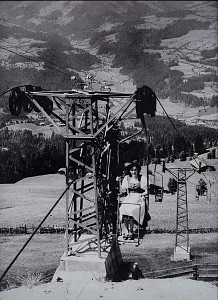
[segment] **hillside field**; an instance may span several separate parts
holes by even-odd
[[[65,176],[57,174],[51,174],[40,176],[24,179],[14,184],[0,184],[0,226],[8,225],[17,226],[24,224],[37,226],[63,192],[65,187]],[[63,254],[65,242],[64,234],[36,234],[19,257],[10,270],[5,279],[22,275],[26,277],[32,273],[41,273],[50,281],[57,267],[60,259]],[[166,234],[149,234],[144,236],[139,247],[129,244],[121,245],[122,256],[125,261],[137,261],[144,272],[174,267],[176,263],[172,264],[170,257],[173,253],[173,249],[175,241],[175,234]],[[218,210],[217,187],[218,164],[217,160],[209,160],[216,167],[216,171],[212,172],[205,172],[206,179],[213,183],[211,191],[211,202],[208,203],[205,196],[201,196],[198,202],[195,198],[195,185],[200,178],[205,178],[203,174],[196,173],[189,178],[187,186],[188,192],[189,227],[193,229],[210,228],[217,228],[217,214]],[[163,202],[159,203],[154,201],[154,196],[150,196],[150,209],[151,219],[149,222],[148,229],[165,229],[174,230],[176,225],[176,195],[164,194]],[[196,234],[190,234],[191,251],[194,256],[194,261],[201,263],[217,263],[217,257],[216,253],[217,245],[217,232],[212,233]],[[3,273],[17,253],[28,239],[30,235],[0,235],[1,248],[0,255],[0,272]],[[45,222],[45,225],[65,225],[65,196],[60,202]],[[186,167],[190,167],[189,161],[183,162],[177,161],[174,163],[167,164],[167,168]],[[164,188],[167,189],[167,184],[171,174],[167,172],[162,174],[161,166],[158,165],[157,170],[160,174],[164,175]],[[145,174],[146,167],[143,165],[141,174]],[[154,165],[150,165],[150,169],[154,172]],[[176,265],[180,266],[180,261]]]
[[[0,207],[1,217],[0,226],[18,226],[25,223],[28,227],[37,226],[63,192],[65,188],[65,176],[58,174],[50,174],[46,175],[26,178],[14,184],[0,184]],[[216,171],[208,171],[202,174],[196,173],[191,176],[188,180],[187,186],[189,217],[189,224],[190,228],[200,228],[217,227],[217,218],[216,214],[218,211],[217,186],[218,182],[218,164],[217,160],[207,160],[216,167]],[[159,203],[154,201],[154,196],[150,194],[150,211],[152,218],[149,224],[149,229],[161,228],[170,230],[175,228],[176,208],[176,195],[166,194],[164,192],[163,202]],[[63,196],[59,203],[45,222],[46,225],[65,225],[65,196]],[[195,192],[195,187],[200,178],[204,179],[207,183],[211,181],[211,189],[208,190],[211,194],[211,201],[209,204],[205,196],[201,196],[198,202],[196,201]],[[167,186],[169,179],[172,175],[168,172],[162,173],[162,167],[157,164],[157,171],[160,175],[156,175],[157,181],[160,181],[162,175],[164,183],[164,189],[168,190]],[[174,163],[167,164],[167,168],[186,167],[191,168],[190,161],[181,162],[177,159]],[[144,165],[141,172],[145,174],[146,168]],[[154,172],[154,165],[150,165],[149,168]],[[187,176],[193,173],[188,171]]]

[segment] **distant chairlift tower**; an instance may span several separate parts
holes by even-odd
[[[188,168],[165,168],[165,162],[163,162],[163,172],[167,171],[173,175],[177,181],[177,196],[176,219],[176,237],[175,241],[174,254],[172,257],[172,261],[186,260],[190,260],[190,254],[189,235],[188,214],[188,210],[187,187],[187,179],[195,173],[195,170]],[[187,172],[191,172],[191,173],[187,178]]]
[[[190,254],[189,237],[188,216],[187,192],[187,190],[186,169],[184,169],[178,168],[177,185],[178,183],[177,190],[177,203],[176,224],[176,238],[174,252],[174,260],[179,260],[183,259],[190,260]]]

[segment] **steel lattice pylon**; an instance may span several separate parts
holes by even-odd
[[[110,161],[110,155],[111,149],[109,141],[107,139],[107,134],[111,127],[107,123],[110,116],[109,100],[105,99],[104,116],[105,119],[102,125],[102,120],[99,116],[97,99],[90,97],[82,100],[67,100],[66,145],[66,165],[67,171],[66,182],[67,186],[75,175],[77,178],[70,188],[72,195],[68,192],[66,195],[66,215],[67,219],[66,228],[66,252],[70,255],[73,251],[71,244],[79,243],[79,237],[84,230],[92,233],[88,239],[90,243],[96,243],[98,250],[98,255],[101,256],[101,248],[100,241],[108,232],[107,223],[109,220],[105,216],[109,203],[107,203],[107,195],[109,191]],[[73,240],[69,233],[73,233]],[[85,175],[89,173],[89,178]]]
[[[174,258],[176,261],[179,257],[183,257],[185,259],[189,259],[190,257],[189,235],[188,218],[188,213],[187,192],[187,186],[186,169],[183,169],[179,168],[178,170],[177,185],[178,183],[177,190],[177,203],[176,224],[176,237],[174,253]]]
[[[91,250],[98,250],[98,256],[101,257],[101,252],[107,247],[106,242],[109,236],[111,223],[110,216],[111,201],[110,196],[111,166],[112,152],[116,154],[116,142],[114,145],[113,138],[114,128],[118,121],[119,121],[133,110],[134,95],[125,93],[84,91],[74,89],[67,91],[24,91],[27,97],[56,129],[61,135],[65,137],[66,145],[66,211],[65,256],[74,255],[81,250],[85,241]],[[49,97],[58,108],[57,110],[51,110],[51,117],[35,99],[37,97]],[[123,103],[113,115],[110,106],[112,97]],[[85,233],[89,233],[86,238],[81,239],[81,235]],[[124,103],[121,99],[125,99]]]
[[[189,237],[188,214],[188,210],[187,187],[187,179],[195,173],[194,169],[188,168],[166,168],[164,162],[163,167],[163,172],[168,171],[176,178],[177,184],[177,197],[176,220],[176,237],[174,251],[174,255],[170,258],[174,261],[183,260],[190,260],[190,252]],[[191,172],[191,173],[187,178],[187,172]]]
[[[141,119],[143,128],[145,127],[144,116],[145,113],[155,117],[157,96],[149,87],[145,86],[138,88],[134,94],[123,93],[104,91],[83,90],[84,85],[81,81],[81,90],[75,89],[60,91],[45,91],[40,87],[29,85],[15,87],[10,90],[9,103],[9,109],[12,115],[18,116],[23,108],[25,112],[29,113],[33,110],[42,114],[54,129],[66,139],[66,188],[34,231],[31,236],[1,277],[1,281],[15,261],[62,198],[66,194],[65,217],[66,215],[65,248],[65,256],[75,255],[79,247],[84,248],[84,243],[86,240],[88,247],[87,251],[98,250],[98,257],[101,258],[101,250],[107,250],[116,243],[115,231],[110,234],[110,225],[114,226],[114,219],[111,223],[112,218],[116,217],[115,211],[117,211],[117,193],[110,188],[114,185],[112,173],[117,174],[117,166],[112,166],[112,160],[117,160],[118,135],[113,142],[113,140],[118,122],[130,115],[136,108],[136,117]],[[111,98],[116,98],[121,103],[123,98],[127,99],[112,116],[110,106],[114,104],[110,102]],[[113,272],[115,272],[114,262],[118,267],[118,260],[110,256],[111,262],[106,264],[113,267]],[[79,241],[79,239],[85,230],[94,235]],[[116,204],[115,209],[111,215],[110,206],[114,196]],[[107,243],[110,237],[113,238]],[[73,246],[78,246],[76,250]],[[135,102],[134,106],[131,105]]]
[[[85,240],[92,249],[98,249],[98,256],[101,257],[101,251],[104,250],[104,243],[109,236],[111,223],[110,216],[111,199],[109,195],[110,191],[111,169],[111,154],[112,150],[116,153],[116,149],[112,149],[111,145],[111,133],[114,128],[114,121],[120,118],[133,101],[131,97],[127,102],[116,118],[112,116],[109,101],[109,97],[97,97],[87,93],[86,97],[66,100],[66,176],[66,185],[71,185],[69,190],[66,194],[66,245],[65,254],[67,256],[75,253],[75,245],[78,245],[76,252],[79,252],[80,244],[84,244],[84,239],[79,239],[84,230],[92,234]],[[127,97],[127,95],[118,95],[118,97]],[[72,179],[76,177],[76,180]]]

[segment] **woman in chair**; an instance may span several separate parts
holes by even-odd
[[[147,193],[147,178],[140,174],[141,167],[138,164],[134,163],[129,166],[129,174],[124,177],[123,181],[121,186],[123,190],[126,190],[127,196],[123,200],[119,210],[120,212],[120,219],[124,222],[125,230],[123,237],[125,240],[127,239],[134,240],[133,230],[134,224],[136,222],[142,226],[144,220],[146,209],[147,209],[145,201],[145,196]]]

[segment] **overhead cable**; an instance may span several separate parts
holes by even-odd
[[[0,46],[0,48],[1,48],[12,53],[22,57],[29,60],[37,63],[43,65],[43,66],[51,69],[58,72],[63,74],[67,76],[72,76],[68,73],[66,73],[62,71],[56,69],[50,66],[44,65],[44,63],[42,62],[37,61],[24,55],[18,53],[14,51],[8,49],[2,46]]]
[[[163,106],[157,96],[157,99],[163,110],[170,121],[173,127],[181,139],[183,139],[183,138],[177,129],[175,125],[172,121],[168,114],[167,113]],[[207,181],[208,183],[209,181],[204,173],[202,171],[203,175]],[[198,164],[195,158],[193,156],[193,158],[197,164],[198,166]]]
[[[34,54],[29,51],[27,51],[15,45],[13,45],[7,41],[1,38],[2,41],[5,42],[11,46],[17,48],[22,51],[28,54],[30,54],[35,57],[43,60],[48,63],[57,67],[66,71],[66,68],[63,67],[48,60],[47,60],[44,58],[38,55]],[[40,63],[39,61],[38,63]]]
[[[163,106],[157,96],[157,99],[160,105],[168,118],[175,130],[180,137],[180,138],[184,139],[183,138],[177,129],[175,125],[167,113]]]

